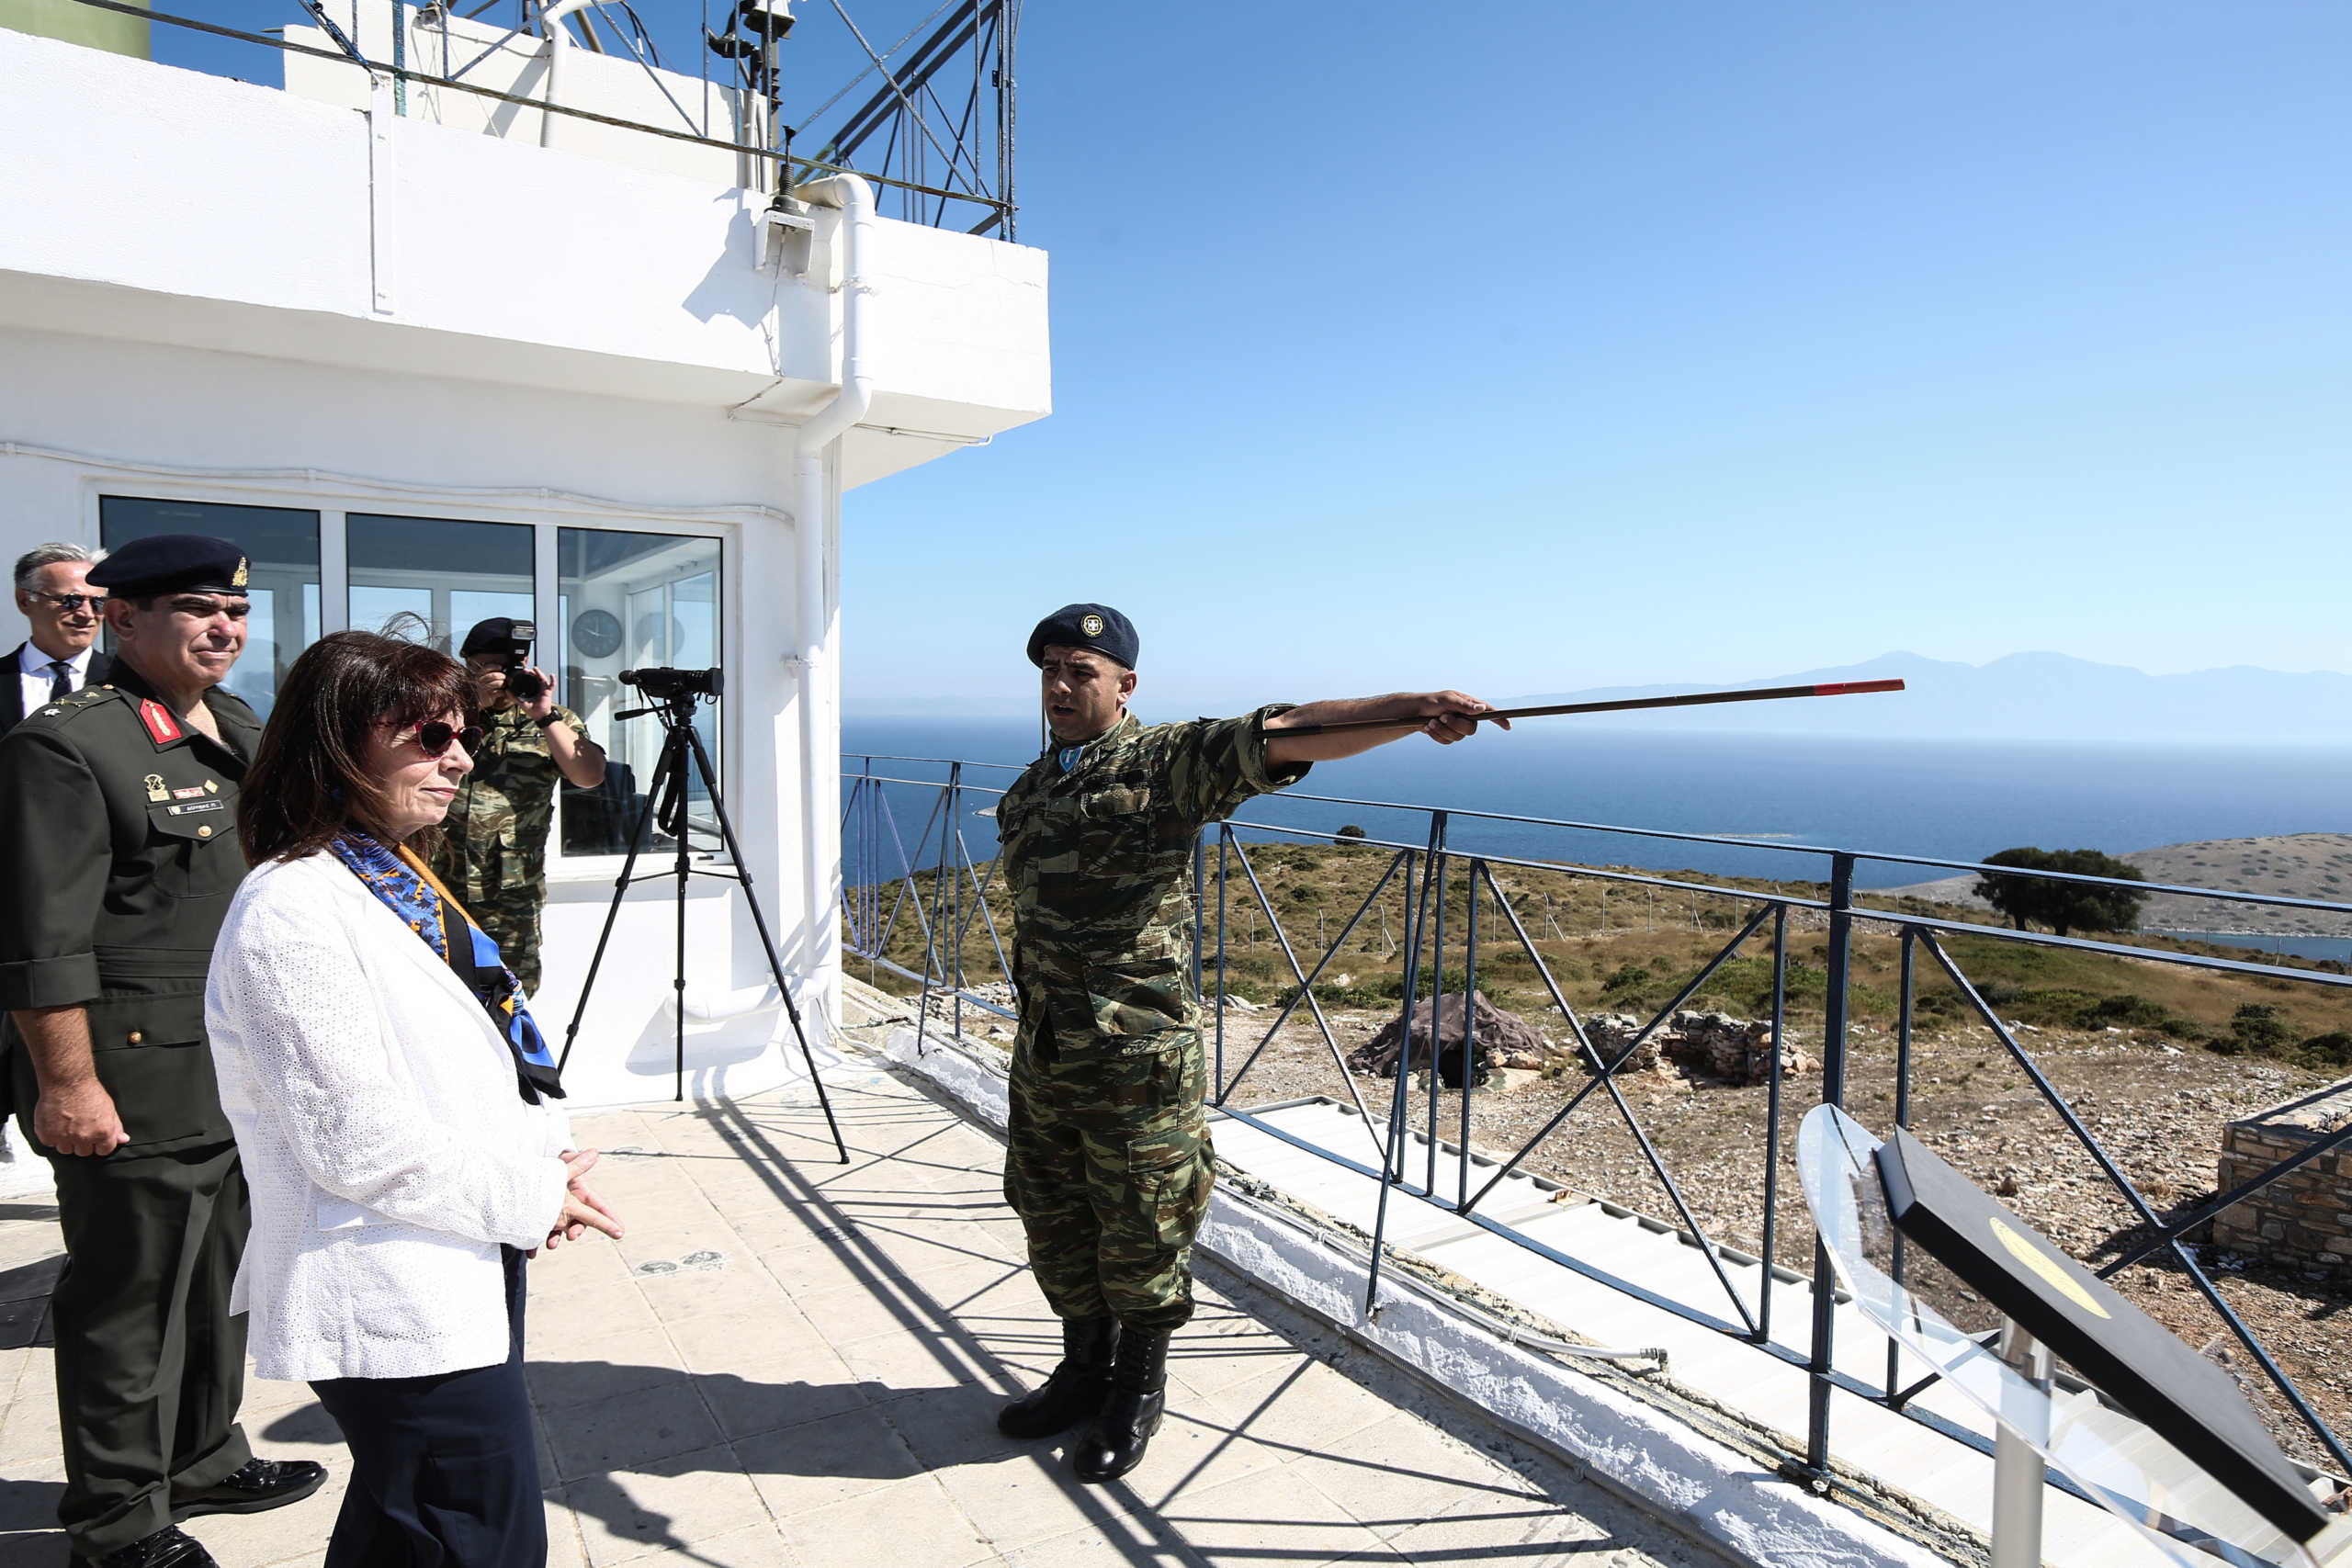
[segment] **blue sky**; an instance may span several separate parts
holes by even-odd
[[[1116,603],[1142,627],[1146,685],[1176,706],[1446,683],[1497,695],[1652,681],[1732,681],[1905,649],[1972,662],[2041,649],[2166,671],[2240,663],[2346,670],[2346,519],[2352,496],[2352,198],[2345,181],[2352,6],[2315,4],[1888,6],[1864,4],[1076,5],[1031,0],[1021,41],[1021,237],[1051,252],[1057,412],[1046,422],[846,498],[843,682],[853,711],[1029,700],[1020,646],[1036,615],[1071,598]],[[815,81],[843,46],[825,5],[801,6]],[[853,5],[870,34],[898,35],[930,4]]]

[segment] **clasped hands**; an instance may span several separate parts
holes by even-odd
[[[577,1241],[590,1228],[616,1239],[625,1234],[621,1222],[584,1182],[585,1174],[598,1162],[598,1150],[567,1150],[560,1156],[566,1168],[567,1183],[562,1209],[543,1245],[550,1250],[567,1241]]]

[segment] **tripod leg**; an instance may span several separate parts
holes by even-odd
[[[697,733],[688,725],[680,727],[718,820],[724,845],[736,871],[768,962],[842,1163],[850,1164],[850,1158],[781,962],[720,795],[713,767]],[[812,928],[822,912],[811,910],[809,917]]]
[[[615,886],[615,891],[570,1024],[566,1031],[564,1049],[558,1062],[559,1077],[569,1060],[591,996],[626,891],[633,878],[633,870],[648,835],[655,803],[660,798],[663,778],[674,766],[667,742],[633,829],[627,857]]]

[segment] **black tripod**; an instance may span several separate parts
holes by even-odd
[[[558,1063],[559,1073],[569,1060],[627,889],[636,881],[671,874],[676,883],[674,1099],[684,1100],[684,1029],[685,1015],[686,889],[690,877],[699,874],[740,883],[841,1161],[850,1161],[773,939],[726,811],[710,761],[692,723],[697,696],[690,690],[663,694],[647,706],[617,714],[617,721],[656,716],[665,729],[662,749],[630,838],[630,844]],[[708,796],[732,870],[698,870],[691,864],[687,816],[689,760]],[[661,827],[675,842],[674,864],[671,871],[637,877],[634,869],[658,812]]]

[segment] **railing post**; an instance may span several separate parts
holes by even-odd
[[[1839,852],[1832,856],[1821,1103],[1842,1108],[1844,1100],[1855,856]],[[1826,1248],[1816,1235],[1813,1287],[1807,1463],[1816,1474],[1826,1475],[1829,1469],[1829,1410],[1836,1294],[1835,1278]]]

